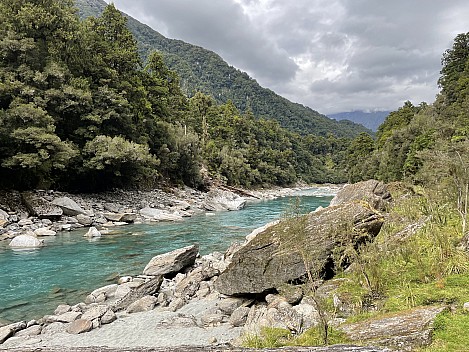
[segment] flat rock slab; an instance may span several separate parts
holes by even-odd
[[[146,275],[165,275],[179,272],[181,270],[186,267],[193,265],[198,254],[199,250],[199,245],[192,245],[182,248],[178,249],[168,253],[163,254],[153,257],[144,269],[143,274]]]
[[[433,322],[437,315],[446,309],[441,306],[428,306],[415,308],[407,311],[393,313],[383,317],[373,319],[372,318],[365,321],[351,324],[342,325],[340,329],[345,332],[348,338],[354,341],[372,341],[373,344],[391,346],[398,348],[415,348],[425,346],[431,343],[431,331]]]

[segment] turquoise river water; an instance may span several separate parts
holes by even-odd
[[[245,208],[239,211],[198,214],[181,222],[133,225],[118,228],[118,233],[91,240],[83,237],[85,230],[80,230],[58,234],[53,238],[47,238],[45,247],[36,250],[16,251],[10,249],[6,243],[0,243],[0,321],[14,321],[36,319],[46,314],[51,314],[58,304],[75,304],[84,300],[87,294],[96,288],[115,282],[118,276],[139,274],[153,256],[195,243],[199,243],[201,255],[216,251],[225,251],[232,242],[241,241],[254,229],[278,218],[289,208],[296,197],[300,197],[302,212],[306,213],[315,209],[319,206],[327,206],[333,196],[327,188],[314,188],[299,192],[295,196],[268,200],[249,202]]]

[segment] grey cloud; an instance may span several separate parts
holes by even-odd
[[[145,15],[149,21],[153,21],[164,24],[167,31],[167,35],[173,38],[181,39],[214,51],[219,54],[232,65],[247,71],[256,78],[269,82],[287,81],[293,78],[297,69],[296,64],[289,57],[286,51],[277,47],[265,37],[263,32],[255,30],[239,5],[231,1],[223,1],[201,0],[196,2],[189,0],[160,0],[156,2],[140,0],[135,0],[131,6],[135,9],[145,7]],[[116,1],[116,5],[124,10],[128,6],[124,0]]]
[[[205,0],[198,1],[182,0],[115,0],[117,7],[144,21],[165,35],[205,47],[218,53],[230,64],[247,72],[261,84],[292,100],[303,104],[325,113],[347,111],[352,109],[397,108],[406,100],[431,102],[438,90],[436,83],[439,75],[441,54],[451,45],[456,34],[467,31],[467,17],[469,6],[468,0],[412,0],[377,1],[373,0],[297,0],[293,2],[281,0],[225,0],[221,1]]]

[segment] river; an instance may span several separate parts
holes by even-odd
[[[84,230],[61,233],[52,238],[46,238],[46,246],[40,249],[15,251],[9,248],[7,243],[0,243],[0,321],[15,321],[36,319],[53,312],[59,304],[75,304],[84,300],[87,294],[96,288],[115,282],[118,276],[139,274],[153,256],[195,243],[199,243],[201,255],[216,251],[224,252],[232,242],[240,242],[254,229],[279,218],[289,208],[296,198],[301,197],[301,212],[306,213],[314,210],[319,206],[327,206],[332,198],[332,192],[327,188],[313,188],[299,192],[293,196],[275,199],[249,202],[245,208],[239,211],[210,213],[199,214],[180,222],[168,223],[129,225],[118,228],[116,233],[91,240],[83,237]]]

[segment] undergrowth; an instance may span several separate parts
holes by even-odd
[[[469,347],[469,314],[462,310],[463,303],[469,301],[469,258],[467,252],[459,246],[462,237],[460,216],[449,202],[422,188],[407,188],[396,185],[393,190],[393,205],[379,234],[375,240],[358,248],[347,248],[344,253],[348,258],[339,258],[353,263],[346,271],[338,272],[336,276],[346,279],[337,291],[342,302],[352,310],[347,319],[349,323],[371,319],[420,306],[440,304],[453,308],[439,315],[434,326],[433,344],[419,351],[437,352],[452,351],[466,351]],[[276,347],[297,345],[306,346],[322,345],[321,329],[313,328],[297,336],[292,336],[288,330],[264,328],[259,336],[250,336],[246,338],[246,347]],[[337,329],[330,328],[328,344],[347,343],[346,336]],[[330,317],[336,313],[331,311]]]

